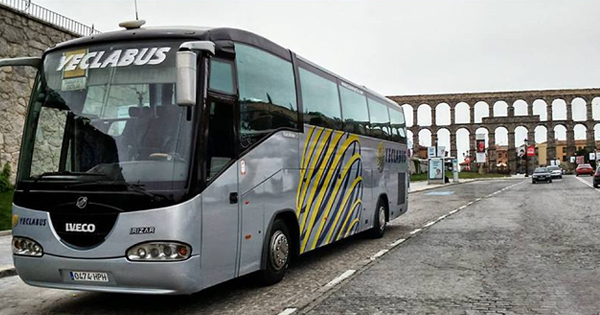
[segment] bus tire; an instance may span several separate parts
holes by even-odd
[[[387,224],[387,220],[386,216],[387,210],[386,204],[382,198],[380,198],[377,204],[374,224],[373,228],[369,232],[371,238],[382,238],[385,233],[385,229]]]
[[[263,285],[272,285],[281,281],[284,277],[288,267],[292,251],[291,250],[291,240],[289,230],[284,221],[280,219],[276,219],[273,223],[269,237],[266,244],[267,248],[266,264],[265,269],[260,271],[260,280]]]

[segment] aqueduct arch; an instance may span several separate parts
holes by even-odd
[[[443,126],[436,124],[436,105],[444,103],[450,107],[449,119],[451,124],[442,127],[450,131],[450,152],[452,156],[457,156],[457,130],[466,129],[469,133],[469,147],[475,148],[476,129],[483,128],[488,129],[488,152],[491,166],[496,164],[496,130],[502,127],[508,130],[508,145],[509,167],[513,172],[516,168],[516,162],[515,129],[520,126],[526,128],[528,143],[535,143],[535,129],[542,125],[546,131],[547,153],[548,160],[557,158],[555,134],[555,126],[563,126],[566,130],[566,147],[567,155],[571,156],[576,152],[575,141],[575,125],[583,125],[585,129],[586,146],[588,150],[596,149],[595,134],[600,118],[594,108],[599,106],[600,89],[573,89],[569,90],[547,90],[503,92],[397,96],[388,97],[400,104],[406,104],[405,109],[412,109],[412,113],[414,124],[408,128],[414,135],[418,135],[420,130],[425,129],[430,130],[434,141],[438,130]],[[421,126],[417,125],[418,109],[421,104],[430,104],[431,118],[431,126]],[[463,115],[457,123],[456,108],[468,108],[468,115]],[[577,122],[573,118],[573,108],[577,108],[579,113],[585,106],[585,113],[577,115]],[[419,141],[413,141],[413,145],[417,148]],[[480,107],[487,104],[487,112]],[[477,106],[478,112],[477,118],[474,111]],[[553,113],[554,107],[559,112]],[[515,104],[518,109],[515,115]]]

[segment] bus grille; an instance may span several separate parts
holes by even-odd
[[[63,242],[76,247],[85,248],[93,247],[101,244],[112,229],[118,216],[118,213],[105,211],[98,209],[87,209],[83,212],[78,209],[80,211],[64,211],[51,213],[51,220],[55,230]],[[90,224],[93,224],[93,232],[91,227]]]

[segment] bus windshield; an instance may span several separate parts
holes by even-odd
[[[100,45],[51,52],[45,55],[43,69],[39,73],[27,118],[18,177],[19,182],[27,182],[31,185],[61,181],[74,182],[81,187],[92,184],[119,184],[149,190],[171,190],[184,188],[188,178],[193,117],[186,108],[175,104],[175,89],[176,75],[175,58],[177,42],[152,42]]]

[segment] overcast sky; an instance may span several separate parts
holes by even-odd
[[[242,28],[262,35],[330,70],[352,81],[369,87],[385,95],[425,94],[467,92],[600,87],[600,1],[552,0],[419,0],[409,1],[357,0],[345,1],[279,0],[275,1],[253,0],[180,1],[166,0],[138,0],[140,18],[145,19],[148,26],[175,25],[222,26]],[[101,0],[32,0],[36,3],[103,31],[118,29],[118,22],[135,18],[133,1]]]

